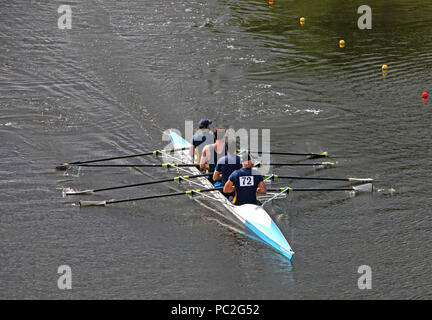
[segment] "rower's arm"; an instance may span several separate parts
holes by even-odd
[[[208,146],[205,146],[202,152],[202,154],[200,160],[200,169],[205,170],[207,170],[209,167],[207,163],[206,164],[207,160],[208,156],[207,157],[208,151]]]
[[[222,176],[220,172],[218,171],[214,171],[213,177],[213,181],[218,181],[222,180]]]
[[[233,182],[230,180],[228,180],[224,186],[223,191],[225,193],[231,193],[235,191],[235,188]]]
[[[264,181],[262,181],[258,184],[257,193],[261,194],[265,194],[267,191],[266,185],[265,185]]]
[[[189,148],[189,153],[192,158],[194,158],[195,151],[195,147],[192,143]]]

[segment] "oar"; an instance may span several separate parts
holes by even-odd
[[[66,192],[66,195],[78,195],[91,194],[103,191],[113,190],[118,189],[134,187],[139,186],[149,185],[162,183],[166,182],[179,181],[202,177],[210,176],[212,174],[199,174],[195,175],[189,175],[179,176],[171,178],[151,181],[133,184],[118,186],[104,188],[96,189],[91,189],[79,191],[74,191]]]
[[[184,163],[179,163],[181,164],[173,163],[151,164],[73,164],[69,164],[69,166],[94,167],[164,167],[168,168],[181,167],[199,167],[199,164],[189,163],[190,164]],[[330,167],[335,164],[331,162],[324,162],[320,163],[270,163],[266,165],[279,166],[317,166]],[[258,162],[254,165],[257,167],[262,167],[264,163]]]
[[[130,158],[143,156],[154,155],[158,155],[170,152],[180,151],[188,149],[188,147],[182,147],[184,148],[180,148],[171,150],[157,150],[149,152],[121,156],[104,158],[96,159],[81,161],[76,161],[68,163],[64,163],[61,165],[56,167],[56,170],[66,170],[69,166],[74,165],[78,165],[91,163],[98,162],[113,160]]]
[[[270,163],[266,165],[277,166],[316,166],[327,167],[331,167],[335,165],[335,163],[331,162],[323,162],[319,163]],[[263,163],[259,162],[258,161],[255,165],[256,167],[260,167],[264,165]]]
[[[81,201],[79,202],[80,206],[84,207],[85,206],[105,206],[111,204],[126,202],[145,200],[152,199],[160,198],[177,196],[182,195],[192,195],[195,193],[201,193],[215,191],[224,189],[221,187],[219,187],[217,188],[202,189],[202,190],[198,189],[188,190],[180,192],[155,195],[154,195],[143,197],[126,199],[118,200],[114,200],[92,201]]]
[[[164,163],[160,164],[69,164],[69,166],[91,167],[119,167],[117,168],[124,167],[164,167],[168,168],[175,167],[199,167],[199,164],[187,164],[167,163]]]
[[[247,152],[251,153],[260,154],[280,155],[302,156],[308,157],[308,158],[312,159],[328,157],[328,153],[327,152],[317,153],[304,153],[284,152],[276,152],[272,151],[268,152],[261,151],[261,152],[247,150]]]
[[[294,192],[298,191],[302,192],[317,191],[345,191],[366,192],[373,192],[373,185],[372,183],[368,183],[362,185],[350,187],[351,188],[292,188],[288,187],[272,188],[266,189],[269,191],[285,191]]]
[[[366,183],[374,181],[374,179],[370,178],[350,178],[352,177],[345,178],[341,178],[321,177],[315,177],[295,176],[282,176],[274,174],[268,174],[264,175],[264,178],[273,180],[276,179],[281,179],[302,180],[310,180],[331,181],[344,181],[360,183]]]

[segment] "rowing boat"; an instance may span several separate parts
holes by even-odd
[[[211,191],[205,195],[206,198],[218,202],[223,207],[241,224],[249,230],[260,240],[290,260],[294,253],[285,237],[272,219],[262,206],[251,204],[247,204],[236,206],[229,201],[220,191]],[[190,143],[171,130],[169,136],[174,149],[179,149],[173,157],[180,163],[191,163],[191,158],[189,150]],[[205,177],[199,177],[196,181],[203,188],[214,188],[211,182]],[[191,174],[196,175],[201,173],[197,167],[193,167],[186,169],[182,168],[182,170],[187,171]],[[199,189],[196,193],[199,193]]]
[[[294,253],[284,236],[264,208],[265,204],[275,199],[286,197],[289,192],[347,192],[351,195],[364,192],[369,193],[374,191],[371,178],[285,176],[274,173],[268,174],[264,176],[266,182],[270,182],[276,179],[332,181],[345,181],[355,184],[363,183],[361,185],[341,188],[294,188],[290,187],[268,188],[268,197],[262,205],[247,204],[239,206],[232,204],[221,192],[222,187],[214,187],[208,179],[209,174],[201,173],[189,153],[190,144],[174,131],[170,130],[169,135],[172,146],[169,150],[162,150],[119,156],[70,162],[56,166],[56,170],[68,170],[74,167],[164,167],[168,169],[173,169],[187,174],[174,177],[124,185],[112,186],[95,189],[76,190],[69,188],[63,190],[63,196],[76,195],[90,195],[95,193],[126,188],[151,185],[173,181],[186,182],[190,185],[198,186],[198,188],[178,192],[174,192],[123,199],[99,200],[82,200],[78,202],[81,207],[98,206],[103,206],[127,202],[148,200],[152,199],[188,195],[207,208],[222,215],[227,219],[241,227],[247,236],[262,242],[266,244],[290,260]],[[159,164],[150,163],[130,164],[98,164],[105,161],[146,156],[152,155],[157,157],[162,156],[163,160],[176,161],[171,163],[166,162]],[[330,161],[320,163],[266,163],[266,165],[289,166],[312,166],[316,168],[334,166]],[[269,154],[303,156],[312,159],[329,156],[326,152],[317,153],[268,152]],[[266,195],[260,195],[259,200],[265,199]],[[208,206],[210,201],[213,206]],[[241,152],[251,152],[246,150]]]

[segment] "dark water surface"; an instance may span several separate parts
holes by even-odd
[[[432,103],[421,99],[421,91],[432,91],[432,2],[428,0],[373,0],[373,30],[357,29],[357,9],[365,1],[278,1],[270,8],[266,1],[138,1],[72,1],[73,30],[58,30],[57,25],[59,1],[1,1],[0,9],[0,298],[49,298],[240,299],[432,298],[431,140]],[[272,149],[303,152],[326,150],[333,155],[338,168],[313,173],[310,169],[276,168],[279,174],[374,177],[380,181],[375,185],[382,190],[396,189],[394,193],[382,192],[354,197],[338,193],[291,194],[289,199],[268,206],[296,253],[292,265],[270,249],[218,223],[213,214],[185,197],[83,209],[74,205],[78,198],[62,198],[63,187],[88,188],[143,181],[152,177],[168,176],[164,170],[90,169],[65,174],[52,169],[63,161],[118,155],[160,148],[162,132],[169,127],[183,130],[185,120],[198,120],[206,115],[218,124],[238,128],[270,128]],[[130,189],[95,195],[93,199],[120,198],[168,191],[168,185],[158,185],[152,188]],[[68,264],[73,272],[73,290],[63,291],[57,289],[57,266]],[[359,265],[370,265],[373,273],[372,289],[361,291],[357,286]],[[286,181],[294,186],[344,186],[337,183]],[[340,39],[347,41],[344,50],[337,47]],[[381,73],[381,64],[390,66],[386,75]],[[301,16],[307,17],[305,26],[298,24]]]

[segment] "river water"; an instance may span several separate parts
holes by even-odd
[[[0,9],[0,298],[53,299],[86,298],[111,299],[432,299],[431,265],[432,251],[431,181],[432,101],[422,101],[421,92],[432,91],[432,2],[428,0],[381,0],[372,2],[372,30],[359,30],[357,9],[364,1],[302,1],[276,0],[272,7],[265,0],[119,1],[68,1],[72,9],[72,30],[57,28],[59,1],[14,0],[1,2]],[[296,193],[267,207],[296,253],[291,264],[271,249],[221,224],[211,212],[185,197],[80,209],[76,204],[80,197],[62,197],[63,188],[97,188],[170,176],[165,169],[92,168],[63,172],[53,170],[61,162],[154,150],[163,146],[162,133],[167,128],[184,129],[184,120],[196,121],[207,116],[216,124],[236,128],[271,129],[271,150],[302,152],[328,151],[338,167],[315,172],[309,168],[275,167],[278,174],[346,177],[373,177],[380,192],[352,197],[343,192]],[[121,198],[168,192],[173,186],[157,185],[94,195],[91,199]],[[358,289],[358,267],[367,264],[372,270],[372,290]],[[72,290],[58,290],[59,265],[72,267]],[[293,187],[344,187],[343,183],[283,181]],[[299,161],[288,157],[274,157],[275,162]],[[383,64],[390,66],[385,75],[380,71]],[[347,45],[342,49],[337,45],[342,38]],[[299,17],[306,17],[305,25],[299,25]]]

